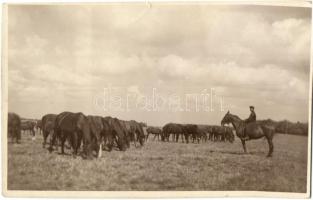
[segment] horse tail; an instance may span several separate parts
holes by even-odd
[[[267,157],[271,157],[274,150],[273,139],[275,132],[275,127],[273,126],[261,126],[262,129],[266,139],[267,139],[269,147],[269,151]]]

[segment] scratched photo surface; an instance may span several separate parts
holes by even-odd
[[[303,7],[248,5],[217,5],[201,3],[156,3],[145,3],[62,5],[7,5],[7,71],[8,100],[7,143],[7,189],[11,191],[164,191],[255,191],[308,193],[308,128],[309,120],[311,20],[311,8]]]

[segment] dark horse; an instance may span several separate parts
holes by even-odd
[[[11,137],[12,143],[16,140],[16,143],[20,143],[19,141],[21,138],[21,120],[19,116],[15,113],[8,112],[8,137]]]
[[[221,125],[227,124],[231,123],[235,129],[236,130],[236,134],[241,140],[243,147],[245,153],[247,153],[245,142],[245,140],[243,140],[244,134],[245,132],[249,137],[251,139],[258,139],[264,137],[267,139],[269,146],[269,151],[267,157],[271,157],[274,149],[273,142],[272,140],[274,135],[274,131],[275,131],[274,127],[270,126],[261,125],[255,122],[252,122],[247,124],[237,116],[232,114],[228,111],[224,117],[221,122]]]
[[[55,145],[56,138],[60,138],[61,142],[61,153],[64,154],[64,146],[66,139],[69,139],[73,150],[73,156],[76,157],[79,148],[82,140],[83,142],[83,152],[85,153],[85,157],[92,160],[92,149],[93,145],[92,140],[92,134],[90,129],[90,125],[86,116],[82,113],[63,112],[56,116],[55,125],[53,134],[50,140],[49,152],[52,152],[54,143]]]
[[[55,121],[57,116],[56,114],[47,114],[43,116],[41,120],[41,127],[43,134],[43,148],[45,148],[47,138],[50,134],[50,138],[53,134],[54,129],[55,125]]]

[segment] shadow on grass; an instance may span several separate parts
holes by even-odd
[[[266,153],[268,152],[258,151],[253,151],[245,153],[242,151],[243,152],[229,151],[224,151],[214,150],[210,150],[211,153],[220,153],[224,154],[239,155],[255,155],[262,156],[266,156]]]
[[[67,153],[63,152],[65,153],[57,152],[57,155],[66,156],[72,156],[74,154],[70,153]]]

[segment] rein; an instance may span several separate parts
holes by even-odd
[[[230,114],[232,121],[233,122],[231,122],[234,127],[236,131],[236,134],[239,138],[242,134],[243,136],[244,125],[244,121],[239,118],[238,116]]]

